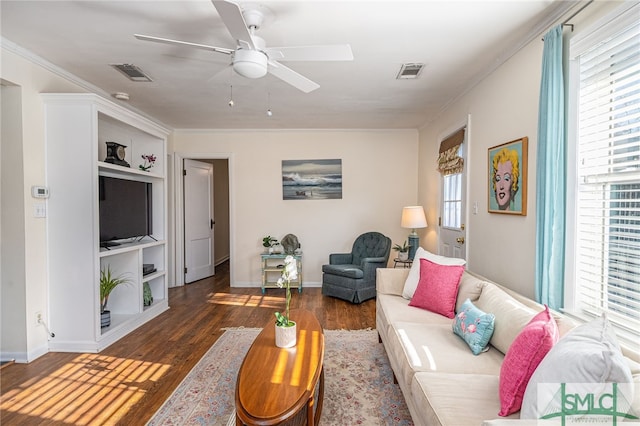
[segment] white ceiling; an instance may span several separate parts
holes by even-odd
[[[132,34],[139,33],[235,49],[235,43],[209,0],[185,1],[1,1],[1,34],[4,39],[39,56],[109,94],[124,92],[129,93],[131,106],[173,128],[191,129],[344,128],[417,128],[431,120],[439,111],[512,54],[516,48],[535,37],[576,3],[558,0],[448,1],[366,1],[264,0],[260,4],[272,13],[257,34],[264,38],[268,46],[299,46],[319,44],[351,44],[355,60],[348,62],[286,62],[287,66],[318,83],[321,88],[306,94],[269,75],[257,80],[247,79],[231,72],[229,56],[201,50],[137,40]],[[133,63],[153,78],[153,82],[133,83],[110,66],[115,63]],[[417,80],[395,80],[401,63],[425,62],[426,67]],[[234,108],[229,108],[230,84],[233,88]],[[268,106],[273,110],[273,117],[266,116]]]

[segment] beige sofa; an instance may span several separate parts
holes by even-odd
[[[507,350],[520,331],[534,315],[545,308],[533,301],[466,271],[462,274],[455,312],[468,297],[479,309],[495,314],[495,327],[488,351],[474,356],[464,341],[452,332],[452,319],[409,305],[409,300],[402,297],[403,289],[409,270],[385,268],[377,270],[376,327],[415,424],[420,425],[487,425],[515,424],[522,425],[539,425],[537,420],[519,420],[519,411],[508,417],[500,417],[499,381],[501,364]],[[625,354],[632,371],[636,391],[633,406],[637,410],[640,398],[640,360],[627,358],[634,354]],[[576,325],[564,316],[554,313],[561,337]]]

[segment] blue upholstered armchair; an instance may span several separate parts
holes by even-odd
[[[376,269],[387,266],[391,245],[391,239],[378,232],[368,232],[356,237],[351,253],[335,253],[329,255],[329,263],[322,266],[323,273],[322,294],[339,298],[355,303],[360,303],[376,296]]]

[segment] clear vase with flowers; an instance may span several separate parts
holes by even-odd
[[[276,319],[275,327],[276,337],[276,346],[283,348],[288,348],[296,345],[296,323],[290,319],[289,313],[290,307],[291,295],[290,284],[292,280],[296,280],[298,276],[297,263],[295,256],[290,255],[285,257],[283,270],[281,276],[277,282],[279,288],[285,288],[286,295],[285,304],[285,309],[284,314],[277,312],[275,313]]]

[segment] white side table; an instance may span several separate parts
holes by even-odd
[[[262,281],[261,290],[264,295],[267,288],[278,288],[277,284],[277,280],[281,277],[284,266],[284,259],[289,255],[285,254],[261,254],[261,261]],[[297,271],[297,279],[290,282],[290,288],[297,288],[300,294],[302,291],[302,254],[298,254],[296,255],[291,255],[296,259]]]

